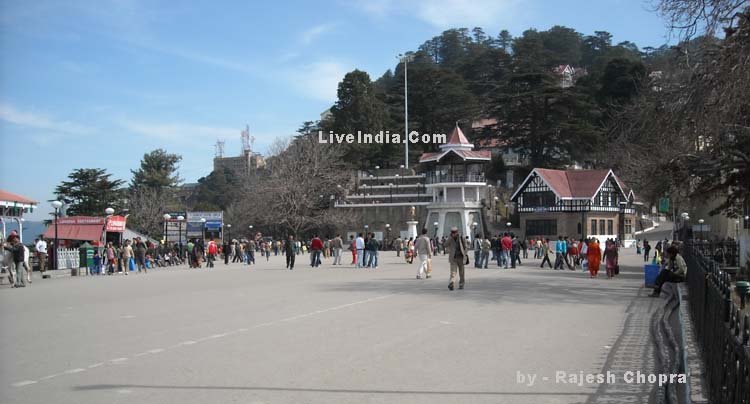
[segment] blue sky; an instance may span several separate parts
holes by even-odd
[[[116,177],[128,181],[144,153],[160,147],[183,156],[179,174],[190,183],[210,172],[216,139],[226,139],[226,155],[236,155],[240,148],[240,132],[248,123],[257,151],[264,152],[275,138],[290,135],[304,120],[314,120],[335,101],[336,85],[347,71],[357,68],[367,71],[374,80],[396,64],[398,53],[416,49],[421,43],[448,28],[481,26],[494,37],[503,28],[516,35],[531,27],[543,30],[555,25],[565,25],[586,34],[605,29],[613,34],[615,42],[630,40],[640,47],[661,45],[669,40],[663,21],[651,9],[653,3],[634,0],[561,1],[480,0],[272,1],[158,1],[154,0],[50,1],[7,0],[0,2],[0,131],[2,142],[0,187],[43,202],[30,219],[46,217],[55,186],[73,169],[83,167],[104,167]]]

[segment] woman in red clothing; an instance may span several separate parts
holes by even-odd
[[[599,269],[601,260],[601,250],[597,239],[594,238],[589,242],[587,256],[590,275],[591,278],[595,278],[598,274]]]

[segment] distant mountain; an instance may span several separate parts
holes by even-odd
[[[46,231],[47,227],[42,221],[23,221],[22,243],[27,244],[33,243],[34,239]],[[18,226],[17,222],[6,219],[5,224],[5,232],[4,236],[7,237],[7,234],[14,230],[18,231]]]

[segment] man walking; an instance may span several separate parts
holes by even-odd
[[[553,267],[549,257],[549,252],[550,248],[549,244],[550,240],[547,238],[545,242],[541,243],[540,256],[541,254],[542,259],[541,268],[544,268],[545,263],[547,263],[551,269]]]
[[[554,270],[559,270],[557,269],[563,270],[564,260],[564,255],[566,254],[567,248],[563,240],[563,236],[558,236],[558,240],[555,245],[556,259],[554,266]]]
[[[46,270],[47,252],[47,243],[42,239],[35,239],[35,245],[36,253],[38,258],[40,274],[44,275]]]
[[[421,236],[416,239],[415,246],[415,251],[419,257],[420,263],[416,277],[416,279],[422,279],[422,277],[426,275],[426,278],[430,278],[431,274],[427,272],[428,268],[428,260],[432,258],[432,253],[430,244],[430,240],[427,234],[428,230],[424,227],[421,232]]]
[[[401,250],[403,249],[403,241],[399,235],[394,242],[393,246],[396,250],[397,254],[397,257],[400,257]]]
[[[319,267],[321,262],[321,254],[324,246],[322,240],[315,234],[311,242],[311,252],[312,250],[311,259],[311,267]]]
[[[25,287],[25,280],[26,280],[24,272],[25,266],[25,250],[24,246],[17,235],[10,235],[8,242],[11,245],[6,245],[2,247],[12,253],[12,263],[9,269],[9,273],[15,276],[14,288]]]
[[[296,243],[294,239],[294,236],[290,234],[284,247],[285,251],[286,261],[286,268],[293,271],[296,256],[295,249]]]
[[[355,241],[355,245],[357,265],[355,266],[358,268],[363,268],[365,264],[364,260],[364,256],[365,242],[362,233],[359,233]]]
[[[218,253],[218,247],[215,242],[213,238],[209,241],[207,253],[208,254],[207,259],[207,268],[213,268],[214,266],[214,262],[215,258]]]
[[[517,236],[512,235],[512,239],[511,260],[511,267],[516,269],[516,261],[520,265],[522,264],[520,258],[521,244]]]
[[[463,289],[465,282],[465,264],[468,263],[468,244],[464,238],[459,233],[457,227],[452,227],[450,235],[445,243],[445,248],[448,255],[450,266],[450,281],[448,287],[450,291],[454,290],[457,271],[459,278],[459,289]]]
[[[334,260],[333,265],[341,265],[341,259],[343,247],[343,241],[340,235],[341,234],[337,234],[335,238],[331,242],[331,244],[333,251]]]

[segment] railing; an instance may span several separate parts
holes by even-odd
[[[468,182],[478,182],[482,183],[486,182],[485,174],[478,173],[476,174],[452,173],[430,172],[426,174],[426,181],[428,184],[443,183],[450,183],[455,182],[459,183]]]
[[[693,248],[699,251],[702,256],[710,258],[723,268],[728,267],[738,267],[740,262],[739,257],[739,244],[735,241],[692,241],[691,244]],[[734,275],[734,271],[730,269],[729,272]]]
[[[721,265],[703,253],[705,249],[703,243],[684,243],[684,255],[688,263],[687,281],[690,297],[690,311],[697,339],[701,348],[705,371],[705,381],[710,402],[727,404],[742,403],[750,403],[750,316],[741,312],[731,298],[730,274],[721,269]]]
[[[57,257],[58,269],[66,269],[79,268],[79,249],[65,249],[59,248],[57,251]]]

